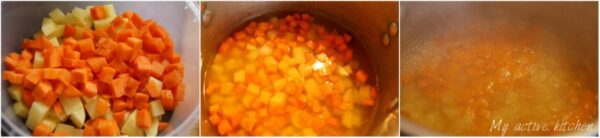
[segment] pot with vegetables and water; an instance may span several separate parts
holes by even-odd
[[[388,25],[398,23],[398,4],[390,2],[361,3],[357,2],[332,3],[322,2],[244,2],[240,3],[220,2],[207,2],[203,4],[201,32],[202,60],[201,135],[398,135],[397,129],[398,71],[398,59],[388,57],[397,57],[398,39],[393,36],[388,47],[381,42],[383,34],[388,34]],[[362,10],[348,10],[359,8]]]

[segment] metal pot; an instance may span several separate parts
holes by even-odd
[[[266,16],[283,15],[287,13],[296,12],[309,13],[316,16],[318,21],[320,19],[329,21],[352,35],[358,49],[362,49],[362,53],[371,61],[375,73],[375,77],[380,94],[378,98],[374,115],[369,121],[360,135],[398,135],[398,82],[398,41],[397,37],[391,37],[389,46],[384,46],[382,39],[389,30],[388,25],[392,24],[396,25],[399,18],[398,13],[398,2],[203,2],[201,8],[202,15],[201,36],[201,58],[202,62],[201,67],[202,74],[201,78],[205,77],[207,66],[215,55],[219,43],[235,31],[246,25],[251,20]],[[201,135],[217,135],[216,130],[208,121],[208,108],[203,100],[201,107]],[[204,85],[203,79],[200,84]],[[201,98],[204,99],[204,93]]]
[[[534,26],[545,26],[552,33],[557,36],[555,40],[556,44],[548,47],[548,49],[557,49],[559,57],[571,61],[580,61],[573,63],[579,66],[589,66],[591,71],[590,76],[596,81],[591,84],[595,85],[595,90],[597,93],[598,73],[598,31],[598,27],[597,2],[404,2],[401,8],[402,15],[401,22],[401,41],[401,70],[415,68],[407,63],[414,54],[413,52],[434,36],[438,34],[457,27],[463,27],[473,22],[495,20],[503,20],[513,22],[523,23]],[[445,135],[420,126],[411,121],[403,118],[401,114],[401,131],[402,135]],[[597,130],[592,132],[573,133],[569,135],[597,135]],[[597,121],[595,124],[597,128]]]

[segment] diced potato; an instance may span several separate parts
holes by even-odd
[[[125,121],[125,122],[121,128],[121,133],[125,135],[132,136],[142,136],[144,135],[144,131],[136,125],[136,118],[137,110],[135,110],[131,113],[130,113]]]
[[[159,100],[155,100],[151,102],[150,103],[150,112],[154,118],[155,117],[160,116],[164,114],[165,113],[164,108],[162,105],[161,101]]]
[[[114,116],[113,115],[112,110],[108,110],[107,112],[103,117],[109,120],[114,120]]]
[[[22,101],[22,95],[23,87],[19,85],[11,85],[8,89],[9,95],[13,100],[18,101],[16,102]]]
[[[297,47],[292,49],[292,54],[294,62],[297,62],[297,64],[304,64],[306,62],[306,58],[305,58],[304,54],[307,53],[305,48],[301,47]]]
[[[62,106],[65,113],[65,114],[70,115],[79,110],[84,108],[84,107],[80,99],[81,98],[75,97],[66,97],[62,96],[58,98]],[[85,110],[84,112],[84,117],[85,115]]]
[[[240,70],[240,71],[235,72],[233,77],[234,82],[240,83],[244,83],[245,81],[245,72],[244,70]]]
[[[358,92],[355,98],[356,98],[355,101],[356,102],[358,103],[359,102],[367,101],[371,99],[371,88],[368,86],[361,86],[358,90]]]
[[[48,113],[50,108],[43,103],[38,101],[34,101],[29,111],[28,116],[26,121],[26,125],[29,129],[33,130],[46,116]]]
[[[92,23],[92,19],[89,10],[78,8],[80,7],[75,7],[71,12],[72,16],[76,17],[75,18],[75,24],[80,26],[82,27],[89,28],[87,29],[91,28]]]
[[[68,134],[72,135],[73,132],[76,128],[74,126],[66,124],[60,123],[58,125],[57,123],[56,129],[55,127],[54,133],[61,133]]]
[[[270,102],[271,105],[275,105],[276,106],[284,104],[286,100],[286,96],[285,94],[281,92],[278,92],[276,93],[271,97]]]
[[[29,108],[23,103],[21,102],[15,102],[12,106],[12,107],[15,112],[19,117],[24,118],[28,117]]]
[[[100,115],[95,113],[98,101],[99,98],[95,98],[97,99],[91,101],[91,102],[85,104],[85,109],[90,117],[91,119],[95,119],[95,118],[103,116],[104,115]]]
[[[83,134],[83,129],[79,129],[75,128],[76,129],[72,129],[71,134],[73,136],[82,136]]]
[[[59,38],[63,36],[65,25],[60,24],[56,24],[58,25],[55,25],[55,27],[54,31],[50,34],[47,36],[50,38]],[[56,41],[56,43],[57,45],[54,46],[59,46],[58,43],[58,41]]]
[[[358,112],[352,110],[348,110],[344,112],[342,116],[342,124],[344,127],[352,129],[353,128],[359,127],[361,124],[360,119],[361,121],[361,117],[358,113]]]
[[[337,71],[339,75],[344,76],[349,76],[352,72],[352,70],[350,66],[348,65],[344,66],[338,66],[338,67]]]
[[[152,120],[151,126],[148,128],[144,130],[144,131],[147,137],[148,136],[157,136],[158,132],[158,126],[160,118],[160,116],[156,117],[155,116]]]
[[[114,18],[104,18],[106,19],[98,20],[93,21],[94,28],[97,29],[105,29],[109,27],[111,23]]]
[[[35,51],[34,55],[33,64],[33,68],[36,69],[42,68],[44,64],[44,58],[41,53],[42,52],[36,51]]]
[[[251,84],[248,84],[247,88],[247,92],[252,93],[250,94],[258,95],[260,92],[260,88],[261,90],[260,86],[257,85],[253,83],[249,83]]]
[[[92,97],[89,97],[84,95],[82,96],[81,97],[81,98],[84,104],[85,103],[86,104],[97,99],[99,97],[96,95]]]
[[[60,23],[60,24],[64,23],[63,20],[64,22],[65,14],[59,9],[57,8],[55,9],[49,13],[49,17],[56,23]]]
[[[76,110],[70,115],[70,119],[73,124],[78,128],[82,128],[84,124],[86,116],[85,111],[83,107],[80,108]]]
[[[113,4],[106,4],[108,5],[104,5],[104,10],[106,17],[107,18],[112,20],[113,19],[117,16],[115,9]]]
[[[44,18],[42,22],[42,24],[41,29],[44,35],[47,36],[54,32],[56,28],[56,24],[55,23],[52,19],[48,18]]]
[[[46,118],[40,123],[43,124],[49,127],[51,129],[49,130],[54,130],[59,122],[60,121],[52,118]]]
[[[49,40],[54,47],[59,47],[60,45],[57,39],[58,38],[53,38],[49,39]]]

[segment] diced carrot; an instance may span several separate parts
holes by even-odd
[[[173,96],[174,94],[175,101],[182,101],[184,99],[185,93],[185,85],[183,84],[178,85],[175,89],[174,92]]]
[[[162,94],[160,97],[161,102],[163,106],[164,109],[165,107],[165,110],[172,111],[174,108],[174,98],[172,92],[169,90],[164,90],[163,89]]]
[[[181,73],[180,75],[178,71],[171,71],[169,72],[163,76],[163,86],[165,86],[167,88],[173,88],[182,83],[182,78]]]
[[[210,123],[214,125],[218,125],[220,123],[221,119],[218,114],[213,114],[211,115],[210,115],[209,119]]]
[[[131,17],[130,18],[133,23],[139,28],[141,28],[143,25],[145,21],[145,20],[140,17],[137,13],[133,13]]]
[[[48,106],[52,106],[57,100],[59,95],[53,92],[50,92],[44,97],[43,102],[43,103],[47,105]]]
[[[64,111],[61,104],[59,102],[55,102],[52,106],[52,108],[54,112],[55,116],[62,116],[64,115]]]
[[[48,53],[44,54],[44,66],[50,68],[58,67],[61,66],[61,55],[63,55],[62,50],[61,50],[58,48],[52,47],[48,49]]]
[[[88,39],[78,40],[76,46],[78,50],[82,53],[93,51],[95,48],[94,49],[94,44],[93,39],[89,38]]]
[[[165,130],[165,128],[166,130],[169,125],[168,122],[159,122],[158,129],[159,132],[161,132]]]
[[[218,130],[219,134],[224,135],[225,135],[233,130],[233,129],[230,123],[226,120],[222,120],[218,125]]]
[[[131,58],[131,54],[133,50],[134,49],[127,44],[125,43],[119,43],[115,50],[115,54],[120,60],[125,61],[129,60]],[[128,40],[129,42],[129,39]]]
[[[74,36],[77,30],[76,29],[76,28],[68,24],[65,24],[63,35],[63,38],[68,38]],[[63,44],[65,44],[64,42]]]
[[[55,80],[59,79],[61,74],[60,75],[61,69],[45,68],[47,69],[43,69],[43,75],[44,77],[42,78],[50,80]]]
[[[217,114],[221,112],[221,106],[217,104],[209,106],[209,113],[212,114]]]
[[[114,120],[119,124],[120,124],[124,123],[126,115],[126,111],[116,111],[118,112],[114,112],[113,115]]]
[[[32,94],[34,95],[32,95],[35,100],[42,101],[45,97],[47,94],[51,93],[52,89],[52,85],[49,82],[45,81],[41,81],[34,90]]]
[[[3,71],[3,78],[4,80],[8,80],[11,84],[14,84],[19,85],[23,83],[23,80],[25,76],[24,74],[20,74],[13,71]]]
[[[41,123],[37,125],[33,131],[32,135],[35,136],[49,136],[53,133],[52,132],[51,128],[42,123]]]
[[[134,103],[136,108],[141,109],[146,109],[148,106],[149,96],[147,94],[141,93],[136,93],[134,96],[135,103]]]
[[[102,5],[98,5],[93,7],[90,9],[91,16],[92,16],[94,20],[98,20],[106,18],[105,17],[104,6]]]
[[[78,68],[80,67],[87,66],[87,64],[84,60],[76,59],[62,59],[62,64],[64,67],[71,68]]]
[[[149,128],[151,126],[152,120],[150,113],[148,110],[149,109],[139,109],[136,116],[136,123],[138,127],[145,129],[145,128]]]
[[[85,136],[96,136],[98,135],[95,127],[91,125],[86,125],[84,128],[82,135]]]
[[[155,86],[158,84],[150,83],[146,83],[146,84],[145,88],[150,96],[150,97],[155,98],[162,96],[161,95],[162,90],[159,86]]]
[[[125,89],[127,85],[128,78],[116,78],[118,79],[113,79],[112,82],[111,89],[112,87],[113,96],[117,98],[123,96],[125,93]]]
[[[97,85],[95,81],[88,81],[83,84],[83,94],[89,97],[93,97],[94,96],[98,93],[98,89]]]
[[[42,70],[38,69],[29,69],[31,70],[27,70],[27,72],[25,74],[24,83],[23,81],[23,86],[26,88],[31,89],[35,88],[39,81],[41,81],[43,76]]]
[[[126,104],[124,100],[123,102],[123,100],[119,98],[114,98],[116,99],[112,99],[112,111],[117,112],[125,110],[127,105]]]
[[[143,49],[150,53],[162,53],[165,49],[165,45],[162,39],[163,38],[155,38],[149,37],[151,38],[144,38],[142,43]]]
[[[362,84],[365,84],[368,78],[368,75],[362,70],[358,70],[356,74],[356,77],[358,81]]]
[[[117,17],[115,17],[111,23],[111,25],[116,26],[120,26],[122,25],[126,22],[124,18],[119,16]]]
[[[61,82],[65,85],[67,85],[71,84],[72,79],[71,78],[71,72],[69,72],[69,71],[65,69],[61,69],[58,73],[59,74],[59,78],[60,82]]]
[[[116,71],[120,73],[124,73],[128,71],[129,68],[127,64],[125,64],[122,60],[116,59],[114,59],[109,63],[110,67],[111,67],[116,70]]]
[[[163,75],[165,69],[165,65],[161,64],[160,62],[154,61],[153,61],[150,68],[149,72],[146,72],[149,74],[155,77],[159,77]]]
[[[72,79],[73,82],[84,83],[90,80],[91,77],[89,77],[88,72],[86,69],[78,68],[80,69],[75,69],[71,71],[71,75]]]
[[[90,67],[91,67],[93,72],[95,73],[99,73],[102,69],[102,67],[108,64],[108,63],[105,57],[98,57],[94,58],[91,58],[86,60],[86,61]]]
[[[78,97],[82,95],[82,94],[78,89],[71,85],[68,85],[62,93],[61,95],[67,97]]]
[[[129,78],[129,80],[126,88],[125,95],[128,97],[133,97],[136,92],[137,92],[138,88],[139,88],[140,82],[133,78]]]
[[[110,103],[102,98],[99,98],[97,103],[95,113],[101,115],[103,115],[110,111]]]
[[[234,115],[229,118],[231,126],[233,127],[231,128],[237,128],[239,125],[241,121],[243,116],[240,114],[236,114]]]
[[[25,91],[23,91],[22,94],[22,98],[23,102],[28,106],[26,107],[31,107],[32,103],[33,103],[34,99],[31,92]]]
[[[17,66],[18,62],[18,59],[13,58],[9,57],[8,57],[4,59],[4,63],[10,68],[8,69],[13,69]]]
[[[100,119],[96,126],[98,134],[101,136],[116,136],[120,134],[117,127],[116,122],[113,121],[115,120],[108,120]]]
[[[98,74],[98,79],[102,82],[107,84],[111,84],[112,81],[116,73],[116,70],[111,67],[107,66],[103,66],[101,70],[99,76]]]

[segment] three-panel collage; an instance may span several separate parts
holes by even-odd
[[[177,136],[194,137],[249,136],[274,137],[320,136],[331,137],[496,136],[576,136],[599,137],[598,113],[599,1],[303,1],[6,1],[0,2],[1,71],[0,91],[1,113],[1,137],[41,136],[76,137],[87,136],[172,137]]]

